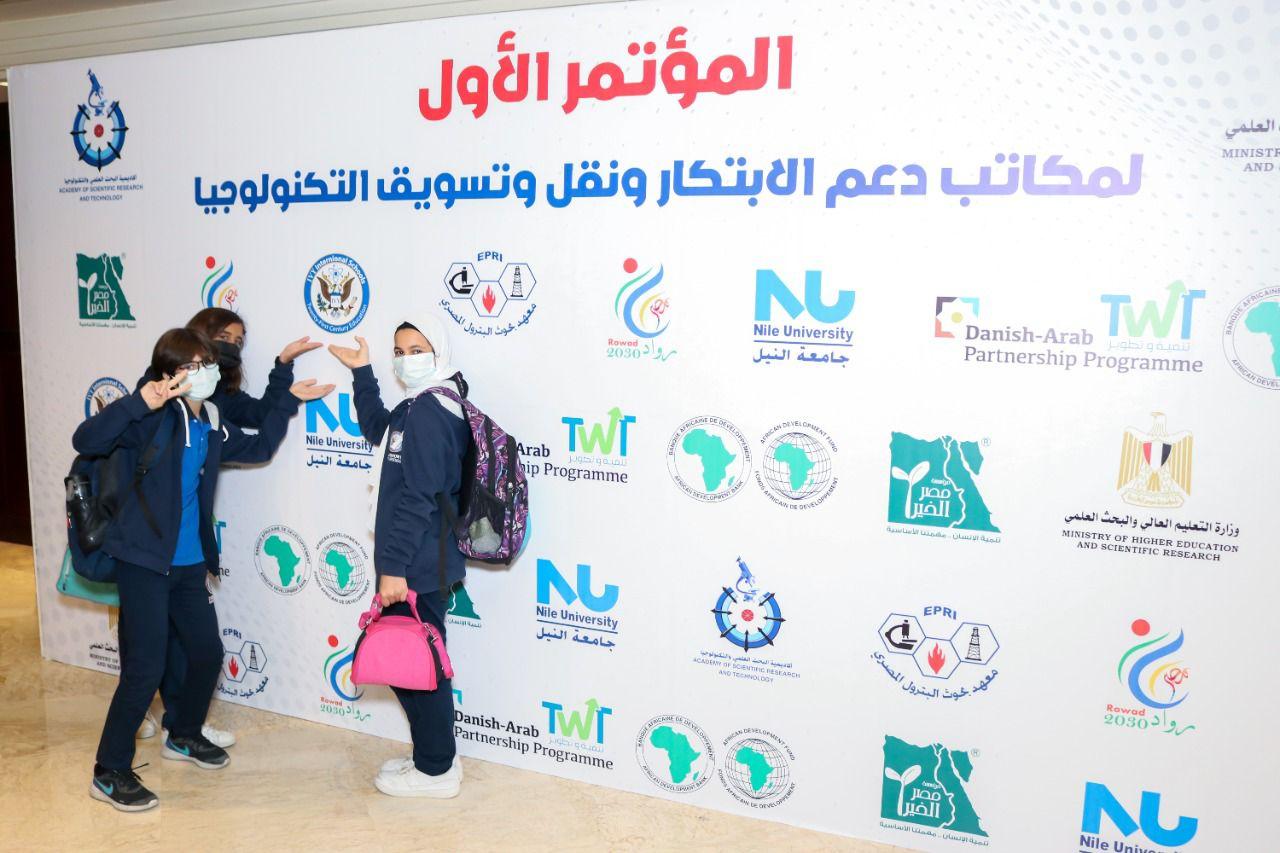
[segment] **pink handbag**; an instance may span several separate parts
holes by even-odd
[[[454,673],[443,638],[435,626],[420,620],[416,606],[417,594],[409,589],[407,600],[413,616],[383,616],[381,597],[375,593],[371,607],[358,619],[362,634],[357,641],[352,668],[351,679],[354,684],[372,684],[431,691],[438,688],[437,660],[446,678],[452,678]]]

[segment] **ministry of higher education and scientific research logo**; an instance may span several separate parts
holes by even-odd
[[[653,784],[671,793],[685,794],[702,788],[711,777],[715,767],[715,752],[713,744],[704,731],[692,721],[682,715],[668,714],[650,719],[636,736],[636,757],[641,769]]]
[[[332,253],[319,259],[310,267],[304,282],[304,300],[310,316],[319,327],[333,334],[344,334],[357,327],[367,312],[369,297],[369,284],[363,268],[352,258],[342,253]]]
[[[309,579],[312,567],[310,550],[300,536],[292,529],[282,525],[272,525],[261,532],[255,547],[255,564],[262,581],[276,592],[283,595],[293,595],[302,589]]]
[[[316,573],[318,582],[327,597],[339,604],[346,604],[361,600],[369,589],[371,573],[369,556],[363,545],[354,538],[343,533],[334,532],[327,535],[319,541],[315,549],[317,557]]]
[[[1135,506],[1154,508],[1177,508],[1182,506],[1191,491],[1193,436],[1186,430],[1168,434],[1164,412],[1152,412],[1153,423],[1149,432],[1129,427],[1123,437],[1117,487],[1123,501]]]
[[[78,105],[73,120],[71,134],[78,159],[99,171],[121,157],[128,129],[119,101],[108,101],[104,87],[91,69],[87,72],[90,83],[90,89],[86,102]]]
[[[89,388],[84,399],[84,417],[88,418],[99,413],[109,405],[117,400],[129,395],[127,387],[117,379],[110,377],[103,377],[94,381]]]
[[[741,431],[727,420],[713,416],[699,416],[680,425],[669,440],[666,452],[669,471],[677,486],[689,497],[706,502],[719,502],[732,497],[739,492],[751,472],[751,451]]]
[[[1259,387],[1271,390],[1280,390],[1280,285],[1259,290],[1245,297],[1229,312],[1223,334],[1224,352],[1229,363],[1240,376]]]

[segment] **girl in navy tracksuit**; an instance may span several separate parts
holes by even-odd
[[[298,356],[320,347],[321,343],[311,342],[308,335],[288,344],[276,359],[262,397],[257,399],[244,391],[241,352],[245,342],[247,328],[242,315],[224,308],[210,307],[197,312],[187,323],[187,328],[203,333],[211,340],[216,350],[220,378],[209,401],[217,407],[221,419],[242,428],[259,430],[271,410],[291,394],[301,400],[319,399],[334,389],[332,385],[318,385],[314,378],[293,383],[293,361]],[[162,729],[166,731],[172,728],[173,713],[186,671],[185,657],[176,631],[171,629],[165,673],[160,685],[161,700],[166,710],[161,722]],[[205,724],[201,733],[218,746],[226,748],[236,744],[235,734]],[[155,736],[157,725],[148,710],[138,734],[142,739]],[[137,387],[160,378],[152,368],[148,368]]]
[[[466,570],[457,542],[439,504],[440,497],[450,502],[455,513],[462,482],[462,464],[471,436],[460,405],[427,391],[437,387],[449,388],[460,397],[466,397],[466,383],[450,364],[450,348],[443,324],[429,314],[402,324],[395,332],[393,366],[398,379],[406,386],[407,397],[389,412],[383,404],[371,366],[367,342],[358,336],[359,349],[331,346],[329,350],[353,371],[354,397],[359,423],[365,439],[386,448],[375,485],[375,564],[379,593],[389,615],[408,615],[407,590],[415,591],[419,616],[445,634],[443,591],[463,579]],[[456,754],[451,683],[439,672],[440,679],[437,691],[393,689],[408,718],[413,744],[412,757],[388,761],[375,779],[375,787],[388,795],[445,798],[458,795],[462,772]]]
[[[222,664],[223,650],[205,576],[218,571],[218,556],[211,520],[219,466],[224,462],[265,462],[274,454],[298,405],[295,396],[279,398],[263,420],[258,435],[246,435],[232,422],[212,423],[206,402],[220,379],[215,347],[205,335],[190,329],[172,329],[160,337],[153,351],[151,367],[160,377],[80,424],[72,439],[77,453],[99,457],[122,447],[139,455],[154,443],[164,448],[138,487],[125,495],[101,548],[119,562],[121,673],[101,735],[90,794],[126,812],[153,808],[159,801],[132,770],[134,736],[163,675],[169,626],[174,625],[187,659],[187,674],[175,703],[173,724],[161,753],[165,758],[189,761],[203,768],[220,768],[229,761],[226,752],[203,736],[201,730]]]

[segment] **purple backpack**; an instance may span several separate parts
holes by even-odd
[[[498,564],[510,564],[520,552],[525,537],[528,515],[528,485],[520,464],[517,441],[469,401],[448,389],[436,387],[425,392],[449,399],[461,406],[471,433],[471,440],[463,461],[462,484],[458,514],[454,515],[451,503],[444,494],[437,495],[437,500],[453,529],[460,551],[469,559]],[[442,535],[441,569],[443,573],[443,541]]]

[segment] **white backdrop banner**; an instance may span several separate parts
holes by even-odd
[[[62,484],[77,423],[134,386],[157,336],[206,305],[229,306],[246,320],[248,390],[261,394],[273,357],[289,339],[368,340],[390,405],[400,397],[389,368],[394,327],[425,309],[445,319],[474,399],[520,440],[532,491],[531,541],[511,569],[473,568],[449,615],[459,747],[464,755],[708,807],[929,850],[1264,850],[1275,754],[1266,612],[1277,595],[1273,473],[1280,464],[1280,265],[1276,254],[1280,8],[1275,4],[981,1],[941,8],[915,3],[630,3],[355,29],[16,68],[10,74],[27,421],[43,651],[51,659],[115,672],[114,614],[55,593],[65,542]],[[382,451],[361,439],[348,372],[322,350],[300,359],[296,375],[338,383],[330,397],[303,407],[271,464],[225,473],[216,506],[223,570],[215,595],[227,655],[218,698],[385,737],[407,739],[405,719],[389,692],[350,685],[351,650],[374,576],[365,484]]]

